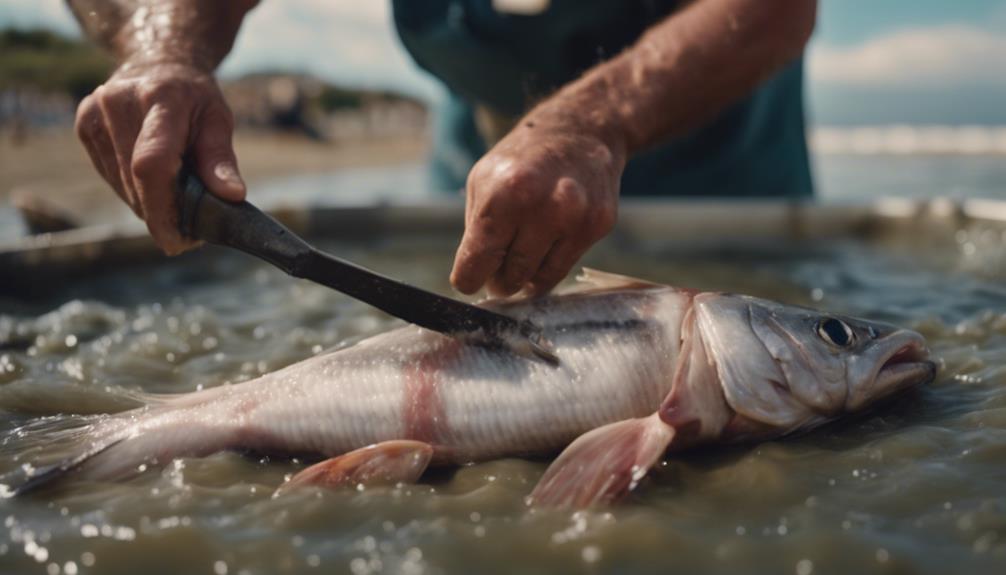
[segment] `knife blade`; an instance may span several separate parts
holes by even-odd
[[[178,224],[182,236],[236,249],[267,261],[292,276],[313,281],[371,305],[405,321],[473,344],[505,349],[524,357],[541,360],[551,365],[558,365],[559,360],[544,337],[541,328],[529,319],[518,319],[422,289],[385,276],[319,250],[247,201],[231,203],[214,196],[186,163],[178,174]]]

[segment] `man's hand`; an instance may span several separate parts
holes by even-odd
[[[458,290],[470,294],[488,282],[491,292],[510,295],[528,284],[533,294],[544,293],[562,279],[583,253],[610,230],[615,220],[619,181],[627,156],[703,124],[801,53],[814,27],[817,0],[695,0],[650,28],[633,46],[612,59],[599,64],[540,104],[474,166],[467,182],[466,228],[450,280]]]
[[[149,63],[134,65],[126,62],[110,79],[82,101],[77,111],[76,130],[98,172],[145,223],[157,244],[169,255],[177,254],[196,244],[183,238],[178,233],[175,181],[184,154],[191,153],[198,174],[214,194],[231,201],[239,201],[245,198],[245,186],[240,176],[232,146],[233,118],[211,73],[190,65],[170,63]]]
[[[534,295],[545,293],[561,281],[588,248],[611,230],[616,219],[620,178],[625,164],[625,152],[615,139],[570,115],[568,109],[546,106],[535,110],[474,165],[468,177],[465,232],[456,256],[450,282],[463,293],[473,293],[486,284],[494,295],[510,295],[524,288]]]
[[[177,230],[177,216],[175,182],[184,154],[190,156],[197,172],[212,193],[227,200],[238,201],[245,197],[245,186],[239,174],[231,142],[234,120],[211,73],[231,49],[245,14],[256,6],[258,0],[229,0],[225,2],[207,2],[200,0],[66,0],[87,35],[115,55],[120,66],[110,79],[82,101],[77,111],[76,130],[98,172],[145,223],[158,245],[168,254],[176,254],[196,244],[182,238]]]

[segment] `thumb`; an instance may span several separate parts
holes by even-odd
[[[229,111],[225,108],[213,108],[202,114],[202,124],[193,145],[197,171],[200,177],[212,193],[225,200],[236,202],[244,200],[246,195],[246,186],[240,174],[232,144],[233,124]]]

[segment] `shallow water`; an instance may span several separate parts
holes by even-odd
[[[651,573],[713,571],[728,573],[1001,573],[1006,561],[1006,298],[1002,235],[969,231],[921,247],[902,242],[750,247],[690,252],[659,245],[635,250],[598,249],[585,262],[600,268],[698,288],[737,291],[900,323],[924,332],[943,368],[935,383],[870,412],[797,437],[753,445],[703,449],[676,455],[647,479],[626,505],[582,513],[528,512],[522,502],[548,462],[511,459],[431,472],[420,485],[353,491],[306,491],[274,500],[270,494],[285,476],[303,466],[297,462],[256,460],[232,453],[179,461],[124,483],[72,483],[55,491],[0,503],[0,572],[5,573],[557,573]],[[0,423],[3,434],[39,415],[116,411],[134,404],[129,391],[177,392],[241,381],[394,326],[395,322],[328,290],[293,280],[241,256],[209,251],[161,265],[107,273],[100,278],[42,289],[30,300],[0,299]],[[339,253],[414,283],[445,291],[452,246],[449,240],[401,238],[367,246],[329,245]],[[10,453],[3,454],[0,467],[11,467]]]

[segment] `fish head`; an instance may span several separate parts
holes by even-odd
[[[698,321],[711,361],[715,365],[727,403],[739,416],[783,432],[815,425],[846,412],[856,411],[908,387],[929,382],[935,377],[936,365],[930,360],[925,340],[918,332],[883,323],[823,312],[805,307],[789,306],[753,297],[711,293],[707,300],[696,301]]]

